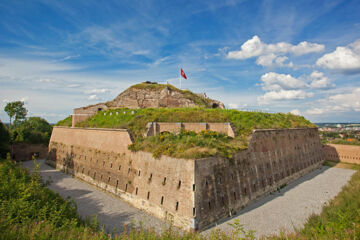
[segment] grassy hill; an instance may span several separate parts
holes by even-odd
[[[188,158],[199,158],[217,155],[220,155],[231,159],[233,154],[242,149],[247,148],[248,142],[248,138],[251,134],[253,129],[272,129],[314,127],[316,126],[303,117],[290,114],[285,114],[281,113],[273,114],[257,112],[247,112],[235,110],[199,108],[154,108],[138,109],[134,110],[125,108],[119,108],[99,113],[83,122],[78,123],[76,127],[105,128],[125,128],[129,130],[134,139],[134,144],[130,146],[131,150],[136,151],[140,150],[152,152],[156,158],[163,154],[175,157]],[[166,134],[144,138],[143,136],[148,122],[231,122],[235,128],[236,136],[234,139],[221,134],[207,131],[197,134],[193,132],[184,131],[177,135],[173,134]],[[71,126],[71,117],[58,122],[57,126]]]

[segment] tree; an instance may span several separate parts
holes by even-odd
[[[7,153],[10,151],[9,145],[10,139],[10,135],[8,130],[6,126],[0,121],[0,158],[5,158]]]
[[[15,102],[10,102],[5,106],[4,110],[8,115],[10,119],[10,125],[11,127],[12,118],[15,117],[14,123],[18,123],[23,121],[24,120],[25,120],[27,114],[27,110],[24,106],[24,102],[22,101],[13,101]]]
[[[23,142],[33,144],[37,144],[41,143],[47,145],[49,142],[52,130],[52,126],[44,119],[39,117],[30,117],[29,119],[24,121],[13,130],[13,138],[15,142]]]

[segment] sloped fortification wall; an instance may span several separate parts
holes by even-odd
[[[127,130],[96,129],[88,129],[55,127],[53,131],[49,146],[49,163],[120,197],[135,206],[160,218],[173,221],[174,225],[187,229],[203,229],[219,220],[233,214],[260,196],[276,190],[286,183],[307,173],[320,165],[324,159],[321,142],[316,128],[310,129],[254,130],[248,149],[238,152],[232,160],[219,157],[213,157],[201,159],[178,159],[164,156],[159,159],[154,159],[151,153],[141,152],[133,153],[128,150],[128,145],[133,143]]]
[[[324,146],[324,152],[326,159],[327,160],[334,161],[338,161],[347,163],[360,164],[360,146],[350,145],[330,144]]]
[[[55,127],[53,131],[49,146],[49,156],[48,163],[75,176],[114,194],[129,202],[136,207],[148,212],[162,219],[172,220],[175,225],[188,229],[194,228],[193,223],[193,217],[194,195],[193,189],[194,177],[194,160],[177,159],[168,157],[162,157],[159,159],[154,159],[150,153],[141,152],[133,153],[126,148],[132,142],[129,133],[125,130],[71,128]]]
[[[260,196],[276,190],[288,182],[297,178],[311,171],[321,165],[324,159],[321,142],[316,128],[311,129],[260,130],[254,130],[248,149],[237,153],[232,161],[227,159],[217,157],[195,160],[195,175],[196,191],[195,196],[196,220],[198,228],[201,229],[212,224],[221,219],[230,216],[240,210],[249,203]]]

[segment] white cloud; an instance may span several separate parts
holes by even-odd
[[[95,94],[91,95],[88,97],[88,100],[97,100],[100,98]]]
[[[294,109],[290,111],[291,114],[301,116],[301,112],[297,109]]]
[[[227,58],[235,59],[239,59],[241,60],[264,55],[275,54],[287,54],[302,55],[310,53],[319,52],[323,51],[325,47],[324,45],[315,43],[310,43],[305,41],[300,43],[297,45],[293,45],[289,43],[285,42],[281,42],[274,44],[269,44],[263,43],[259,37],[255,35],[252,39],[247,40],[241,47],[241,50],[237,51],[231,51],[227,53]]]
[[[101,89],[93,89],[84,91],[85,94],[103,94],[108,93],[111,91],[108,89],[103,88]]]
[[[239,105],[234,103],[229,103],[228,105],[230,109],[238,109],[239,107]]]
[[[263,90],[267,91],[282,90],[287,90],[305,88],[308,86],[304,81],[298,79],[293,77],[289,74],[285,75],[286,74],[279,74],[274,72],[270,72],[261,76],[261,81],[262,81],[261,85]]]
[[[66,86],[69,88],[76,88],[82,86],[79,84],[70,84]]]
[[[360,73],[360,39],[359,39],[353,43],[346,46],[340,46],[336,48],[336,50],[330,53],[326,54],[317,60],[316,65],[320,67],[337,71],[350,74],[355,73]]]
[[[360,88],[356,88],[350,92],[343,93],[341,94],[337,94],[330,96],[327,98],[319,102],[320,107],[313,108],[306,111],[307,114],[314,115],[319,115],[327,113],[346,112],[360,112]]]
[[[295,100],[308,98],[314,96],[314,94],[310,92],[311,93],[308,93],[302,90],[282,90],[278,91],[273,91],[267,92],[262,96],[258,97],[258,101],[263,104],[266,104],[273,101],[286,100]]]
[[[335,87],[335,84],[332,84],[330,79],[324,75],[325,74],[316,70],[311,73],[310,78],[313,81],[310,83],[310,87],[313,88],[324,88]]]
[[[277,66],[286,67],[292,67],[295,65],[291,62],[286,63],[284,62],[288,60],[288,57],[284,56],[278,56],[273,53],[265,55],[263,55],[258,57],[256,61],[257,64],[266,67],[273,67]]]

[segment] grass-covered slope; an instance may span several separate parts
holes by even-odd
[[[273,114],[257,112],[247,112],[235,110],[196,108],[150,108],[133,110],[125,108],[121,108],[99,113],[83,122],[78,123],[77,127],[106,128],[125,128],[130,130],[135,142],[129,149],[135,151],[142,150],[152,152],[156,158],[163,154],[176,157],[187,158],[199,158],[217,155],[232,158],[233,154],[238,151],[247,147],[248,141],[248,137],[251,133],[253,129],[286,128],[291,128],[314,127],[314,125],[303,117],[290,114],[285,114],[281,113]],[[152,137],[143,138],[147,122],[232,122],[236,132],[236,137],[233,139],[224,135],[207,131],[197,134],[185,131],[177,135],[171,134],[160,135]],[[69,126],[71,120],[62,120],[57,125]]]

